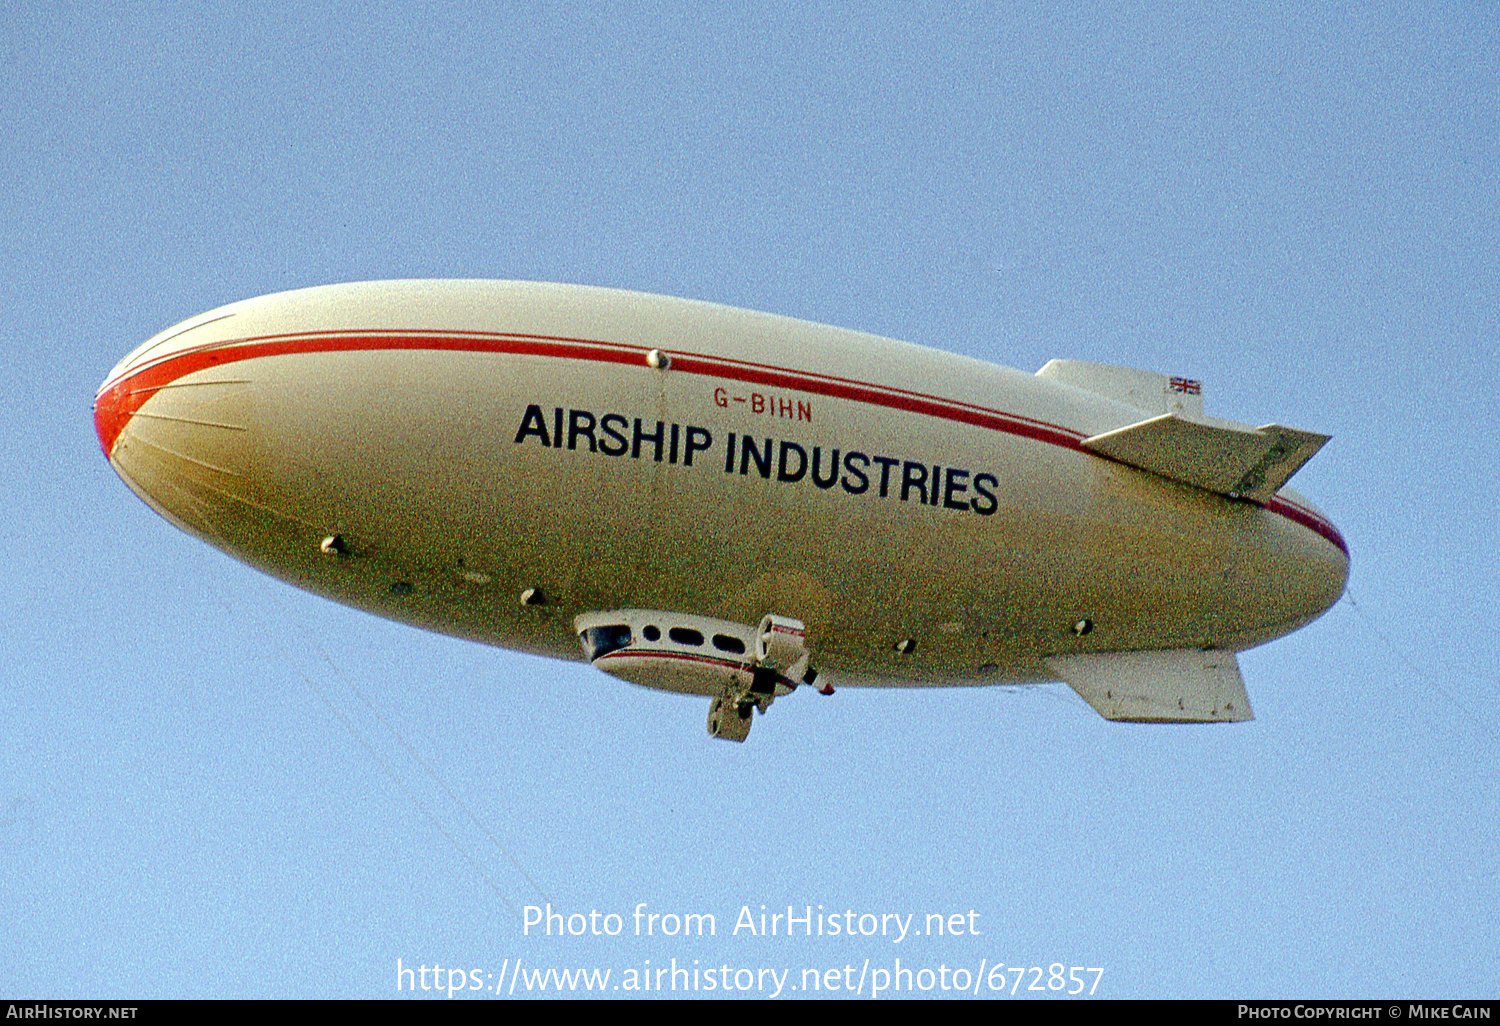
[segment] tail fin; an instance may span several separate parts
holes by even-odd
[[[1254,719],[1234,653],[1220,650],[1178,649],[1157,651],[1111,652],[1053,656],[1043,660],[1044,665],[1069,685],[1100,714],[1109,720],[1140,722],[1228,722]]]

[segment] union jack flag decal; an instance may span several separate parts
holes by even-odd
[[[1169,380],[1169,387],[1171,391],[1191,395],[1201,395],[1202,381],[1173,376]]]

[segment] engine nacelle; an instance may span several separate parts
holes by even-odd
[[[802,683],[812,684],[819,674],[810,668],[803,622],[792,618],[768,613],[758,627],[706,617],[655,610],[625,609],[581,614],[573,620],[587,659],[598,669],[632,683],[664,690],[713,696],[707,727],[711,736],[743,742],[756,709],[763,715],[777,696],[788,694]]]
[[[805,625],[799,620],[767,613],[762,619],[756,633],[754,654],[756,663],[774,670],[789,670],[806,657],[805,642]]]

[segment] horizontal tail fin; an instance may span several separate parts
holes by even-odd
[[[1112,459],[1210,491],[1265,503],[1328,441],[1330,437],[1273,424],[1248,431],[1189,420],[1169,413],[1085,439],[1082,447]]]

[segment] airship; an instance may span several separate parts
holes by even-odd
[[[1236,722],[1253,718],[1236,654],[1307,625],[1341,597],[1349,568],[1348,546],[1327,515],[1284,485],[1328,437],[1276,424],[1257,427],[1206,416],[1199,379],[1059,358],[1033,374],[873,335],[696,301],[574,284],[459,280],[367,282],[302,289],[238,302],[192,318],[149,339],[111,370],[94,401],[95,430],[109,463],[139,498],[177,527],[278,579],[387,619],[498,647],[587,662],[625,682],[709,698],[708,733],[739,742],[778,697],[842,686],[1012,686],[1062,680],[1109,721]]]

